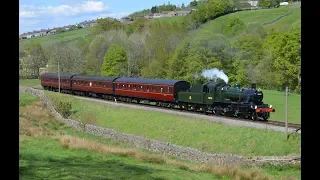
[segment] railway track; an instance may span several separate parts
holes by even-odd
[[[260,124],[264,124],[281,127],[285,127],[285,122],[270,120],[265,120],[267,121],[261,120],[256,120],[254,121],[249,119],[245,119],[237,117],[228,116],[218,115],[211,113],[207,113],[208,116],[216,117],[220,117],[225,118],[229,120],[239,121],[255,123]],[[183,112],[193,114],[205,115],[205,113],[198,111],[185,110],[181,110],[176,108],[166,107],[149,104],[144,103],[130,102],[126,102],[117,100],[116,102],[118,103],[125,104],[130,104],[148,107],[151,107],[161,109],[171,110]],[[110,100],[102,98],[103,97],[87,96],[81,96],[73,94],[71,94],[71,95],[79,97],[86,97],[94,99],[107,101],[110,102],[115,102],[114,100]],[[300,124],[288,123],[288,128],[298,129],[297,130],[297,131],[302,128]]]

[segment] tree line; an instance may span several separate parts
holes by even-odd
[[[197,10],[180,22],[153,21],[143,18],[139,18],[129,25],[123,25],[117,19],[108,18],[99,20],[98,25],[93,28],[93,35],[86,38],[81,38],[71,42],[52,42],[44,44],[32,43],[27,46],[25,59],[20,66],[30,69],[39,74],[39,68],[48,65],[48,71],[57,72],[57,61],[61,64],[60,71],[64,73],[72,73],[94,75],[140,77],[171,79],[183,79],[195,84],[203,83],[208,80],[201,76],[201,72],[205,69],[216,68],[223,70],[229,76],[229,83],[239,83],[246,87],[255,82],[259,87],[269,89],[282,89],[288,80],[291,89],[300,92],[300,83],[299,79],[301,58],[301,38],[300,29],[292,29],[288,32],[266,31],[262,25],[258,24],[245,25],[237,16],[232,16],[227,22],[220,24],[218,32],[207,31],[194,38],[192,30],[196,23],[205,23],[198,17],[214,18],[228,11],[234,7],[229,5],[235,1],[208,0],[206,8],[218,8],[214,11],[201,11],[203,1],[199,1]]]

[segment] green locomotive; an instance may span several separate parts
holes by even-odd
[[[254,120],[261,118],[267,120],[270,116],[270,112],[275,112],[271,105],[265,104],[263,102],[263,95],[262,91],[257,90],[254,85],[250,88],[243,88],[238,84],[236,84],[232,87],[224,82],[215,82],[212,81],[199,85],[191,87],[188,91],[180,92],[178,94],[178,101],[181,109],[184,109],[196,111],[210,112],[226,116],[232,116],[246,118],[250,118]]]

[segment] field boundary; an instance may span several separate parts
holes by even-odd
[[[194,148],[186,147],[181,146],[162,141],[147,138],[140,136],[118,132],[112,129],[95,126],[90,124],[86,124],[76,120],[68,119],[63,118],[56,110],[53,105],[44,93],[43,91],[25,87],[19,86],[19,91],[30,93],[39,97],[43,100],[49,109],[58,120],[63,122],[76,129],[94,135],[112,139],[119,142],[123,142],[131,145],[141,149],[149,150],[155,152],[159,152],[168,155],[174,156],[180,159],[187,160],[194,162],[203,163],[211,163],[221,165],[264,165],[266,164],[279,165],[300,164],[300,156],[258,156],[250,158],[229,154],[215,154],[204,152]]]
[[[286,16],[290,15],[293,11],[290,11],[290,12],[278,17],[275,19],[271,21],[264,23],[262,24],[265,25],[271,24],[277,21]]]

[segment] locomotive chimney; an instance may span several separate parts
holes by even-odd
[[[255,83],[251,85],[253,86],[250,88],[255,89],[256,89],[256,84]]]

